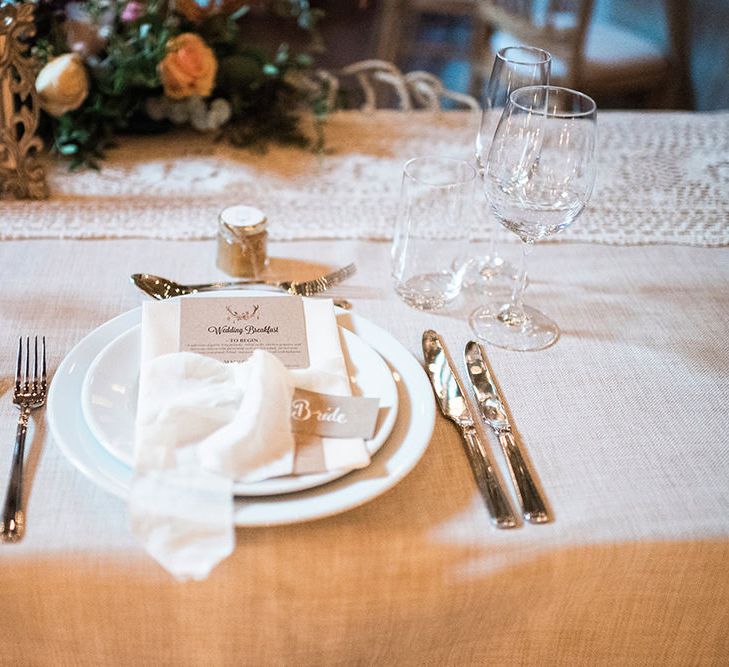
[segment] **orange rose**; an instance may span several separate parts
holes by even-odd
[[[191,33],[183,33],[169,40],[166,46],[166,54],[159,66],[160,77],[164,88],[165,95],[173,99],[182,99],[193,95],[206,96],[210,95],[214,86],[217,67],[217,61],[212,51],[198,35]]]

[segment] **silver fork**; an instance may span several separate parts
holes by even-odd
[[[353,263],[337,270],[314,279],[306,281],[271,281],[250,279],[246,280],[186,285],[158,276],[150,274],[133,274],[130,279],[136,286],[153,298],[161,300],[192,293],[249,286],[266,286],[301,296],[311,296],[323,292],[354,274],[356,269]]]
[[[22,538],[24,530],[24,514],[22,508],[22,487],[24,448],[30,414],[32,410],[42,406],[45,402],[47,393],[46,342],[43,335],[40,367],[39,362],[38,336],[34,336],[34,361],[32,379],[30,375],[30,337],[25,337],[25,354],[23,350],[23,337],[19,339],[17,364],[13,397],[13,402],[20,408],[10,479],[8,485],[0,526],[0,539],[5,542],[15,542]]]

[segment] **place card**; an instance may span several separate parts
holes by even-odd
[[[237,297],[218,297],[181,299],[180,307],[179,349],[211,357],[226,363],[246,361],[257,348],[275,355],[287,368],[306,368],[310,364],[303,302],[301,297]]]
[[[295,434],[312,435],[335,438],[356,438],[371,439],[374,434],[379,411],[379,398],[373,398],[329,395],[296,388],[291,405],[291,420],[292,430]]]

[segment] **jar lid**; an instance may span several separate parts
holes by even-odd
[[[234,205],[226,208],[219,213],[219,222],[227,227],[234,233],[238,235],[251,235],[261,232],[266,226],[267,220],[263,212],[259,209],[254,207],[243,205]]]

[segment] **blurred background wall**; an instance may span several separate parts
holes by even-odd
[[[674,0],[678,8],[677,12],[683,14],[687,35],[687,56],[693,105],[696,110],[729,109],[729,0]],[[662,45],[668,46],[669,39],[664,0],[598,0],[596,7],[597,17],[627,25]]]
[[[678,30],[679,57],[685,67],[686,93],[674,107],[701,110],[729,109],[729,0],[595,0],[593,19],[623,26],[654,42],[662,48],[668,48],[673,37],[671,30]],[[410,21],[416,25],[404,26],[413,37],[415,47],[411,52],[397,56],[396,63],[402,70],[425,69],[441,77],[450,89],[465,92],[468,88],[470,70],[468,47],[473,24],[469,17],[422,13]],[[382,11],[388,0],[312,0],[312,5],[320,7],[327,13],[321,25],[327,51],[320,59],[321,66],[336,68],[354,61],[375,56],[380,31],[389,28],[381,22]],[[648,106],[644,100],[617,97],[600,101],[602,107],[626,108]],[[673,27],[669,19],[669,10],[673,11]],[[680,66],[675,75],[681,77]]]

